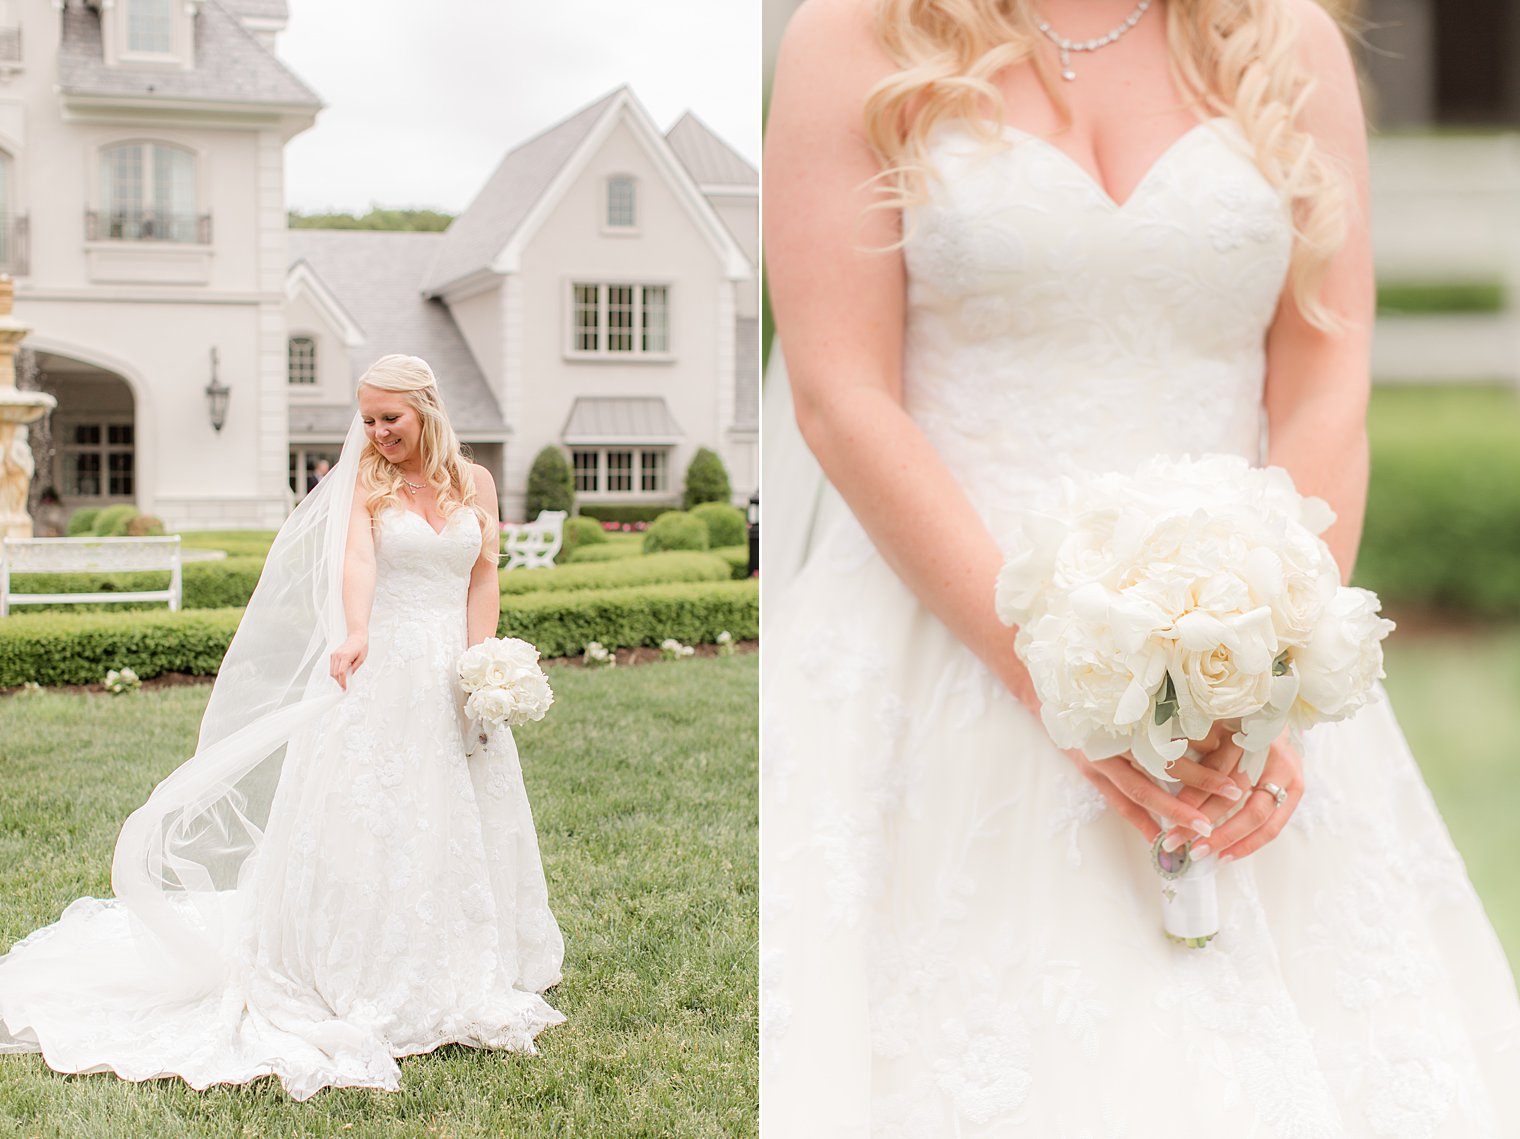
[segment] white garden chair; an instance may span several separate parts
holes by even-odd
[[[138,601],[147,600],[166,601],[171,612],[180,610],[182,599],[182,569],[180,539],[178,535],[155,537],[4,538],[0,540],[0,617],[6,616],[13,605]],[[169,570],[172,578],[165,590],[43,594],[22,594],[11,591],[12,574],[38,573],[55,574],[146,571]]]
[[[502,549],[505,569],[553,567],[555,557],[562,547],[566,511],[541,511],[536,520],[529,523],[504,525],[502,529]]]

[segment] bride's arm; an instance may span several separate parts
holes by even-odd
[[[343,569],[343,603],[347,638],[330,654],[330,675],[346,690],[348,676],[362,664],[367,655],[368,639],[368,626],[375,590],[375,559],[372,523],[362,487],[356,487],[350,514]]]
[[[869,4],[858,0],[808,0],[791,20],[778,60],[763,163],[767,282],[792,384],[800,429],[811,449],[886,561],[913,592],[1031,709],[1038,708],[1030,678],[1012,649],[1013,633],[999,621],[993,605],[994,583],[1002,562],[1001,551],[959,484],[902,406],[901,358],[905,307],[905,275],[901,253],[888,249],[900,239],[898,213],[867,208],[874,198],[864,185],[881,169],[864,136],[863,99],[873,83],[896,69],[877,43]],[[1127,798],[1116,804],[1144,834],[1156,828],[1134,800],[1173,818],[1206,820],[1193,808],[1176,804],[1122,759],[1101,763],[1102,790],[1119,787]],[[1224,783],[1213,771],[1197,777]]]
[[[1268,336],[1266,395],[1270,462],[1288,469],[1300,491],[1326,499],[1338,516],[1325,536],[1346,581],[1350,579],[1360,538],[1367,491],[1369,454],[1365,423],[1370,385],[1370,351],[1375,299],[1369,231],[1367,135],[1354,69],[1341,30],[1316,2],[1294,3],[1300,21],[1306,67],[1319,81],[1300,119],[1320,147],[1346,174],[1348,182],[1346,240],[1332,260],[1320,294],[1325,307],[1340,318],[1344,327],[1330,333],[1313,328],[1287,294]]]
[[[468,590],[467,612],[468,644],[473,645],[497,634],[500,615],[500,581],[497,562],[490,559],[482,551],[472,569]],[[499,506],[493,477],[485,467],[476,464],[473,468],[477,503],[486,514],[485,531],[494,541],[499,541]]]

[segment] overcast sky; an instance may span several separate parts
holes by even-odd
[[[327,104],[314,125],[286,147],[287,201],[292,209],[365,211],[373,202],[385,207],[430,207],[457,213],[467,204],[508,149],[625,82],[664,130],[689,108],[753,164],[759,155],[759,4],[748,0],[499,0],[289,0],[290,24],[279,40],[278,53]]]

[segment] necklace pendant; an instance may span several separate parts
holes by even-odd
[[[1073,81],[1076,79],[1076,74],[1071,65],[1069,49],[1063,44],[1060,48],[1061,75],[1064,81]]]
[[[1073,81],[1077,78],[1075,71],[1068,67],[1061,71],[1062,80]]]

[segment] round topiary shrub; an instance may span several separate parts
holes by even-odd
[[[134,537],[147,536],[161,536],[165,534],[164,522],[156,516],[137,514],[129,520],[126,527],[126,535]]]
[[[122,504],[102,509],[94,521],[93,535],[115,537],[126,536],[129,523],[138,513],[136,506]]]
[[[746,540],[746,522],[744,513],[737,508],[724,503],[710,502],[697,505],[691,511],[692,515],[701,519],[708,528],[710,548],[717,548],[742,545]]]
[[[563,549],[567,552],[588,545],[599,543],[606,543],[609,539],[600,522],[593,518],[577,515],[566,519],[563,535]]]
[[[66,535],[72,537],[88,536],[92,534],[95,521],[100,512],[100,508],[83,508],[73,512],[68,521],[66,528]]]
[[[525,509],[527,520],[533,520],[541,511],[550,510],[572,511],[574,504],[574,483],[572,470],[563,449],[549,444],[541,450],[535,458],[528,474]]]
[[[720,458],[710,449],[704,447],[698,450],[687,468],[683,504],[687,510],[700,503],[709,502],[727,503],[732,496],[729,478]]]
[[[651,524],[644,537],[643,548],[645,554],[669,550],[706,550],[709,545],[708,528],[702,520],[689,513],[673,511],[660,516]]]

